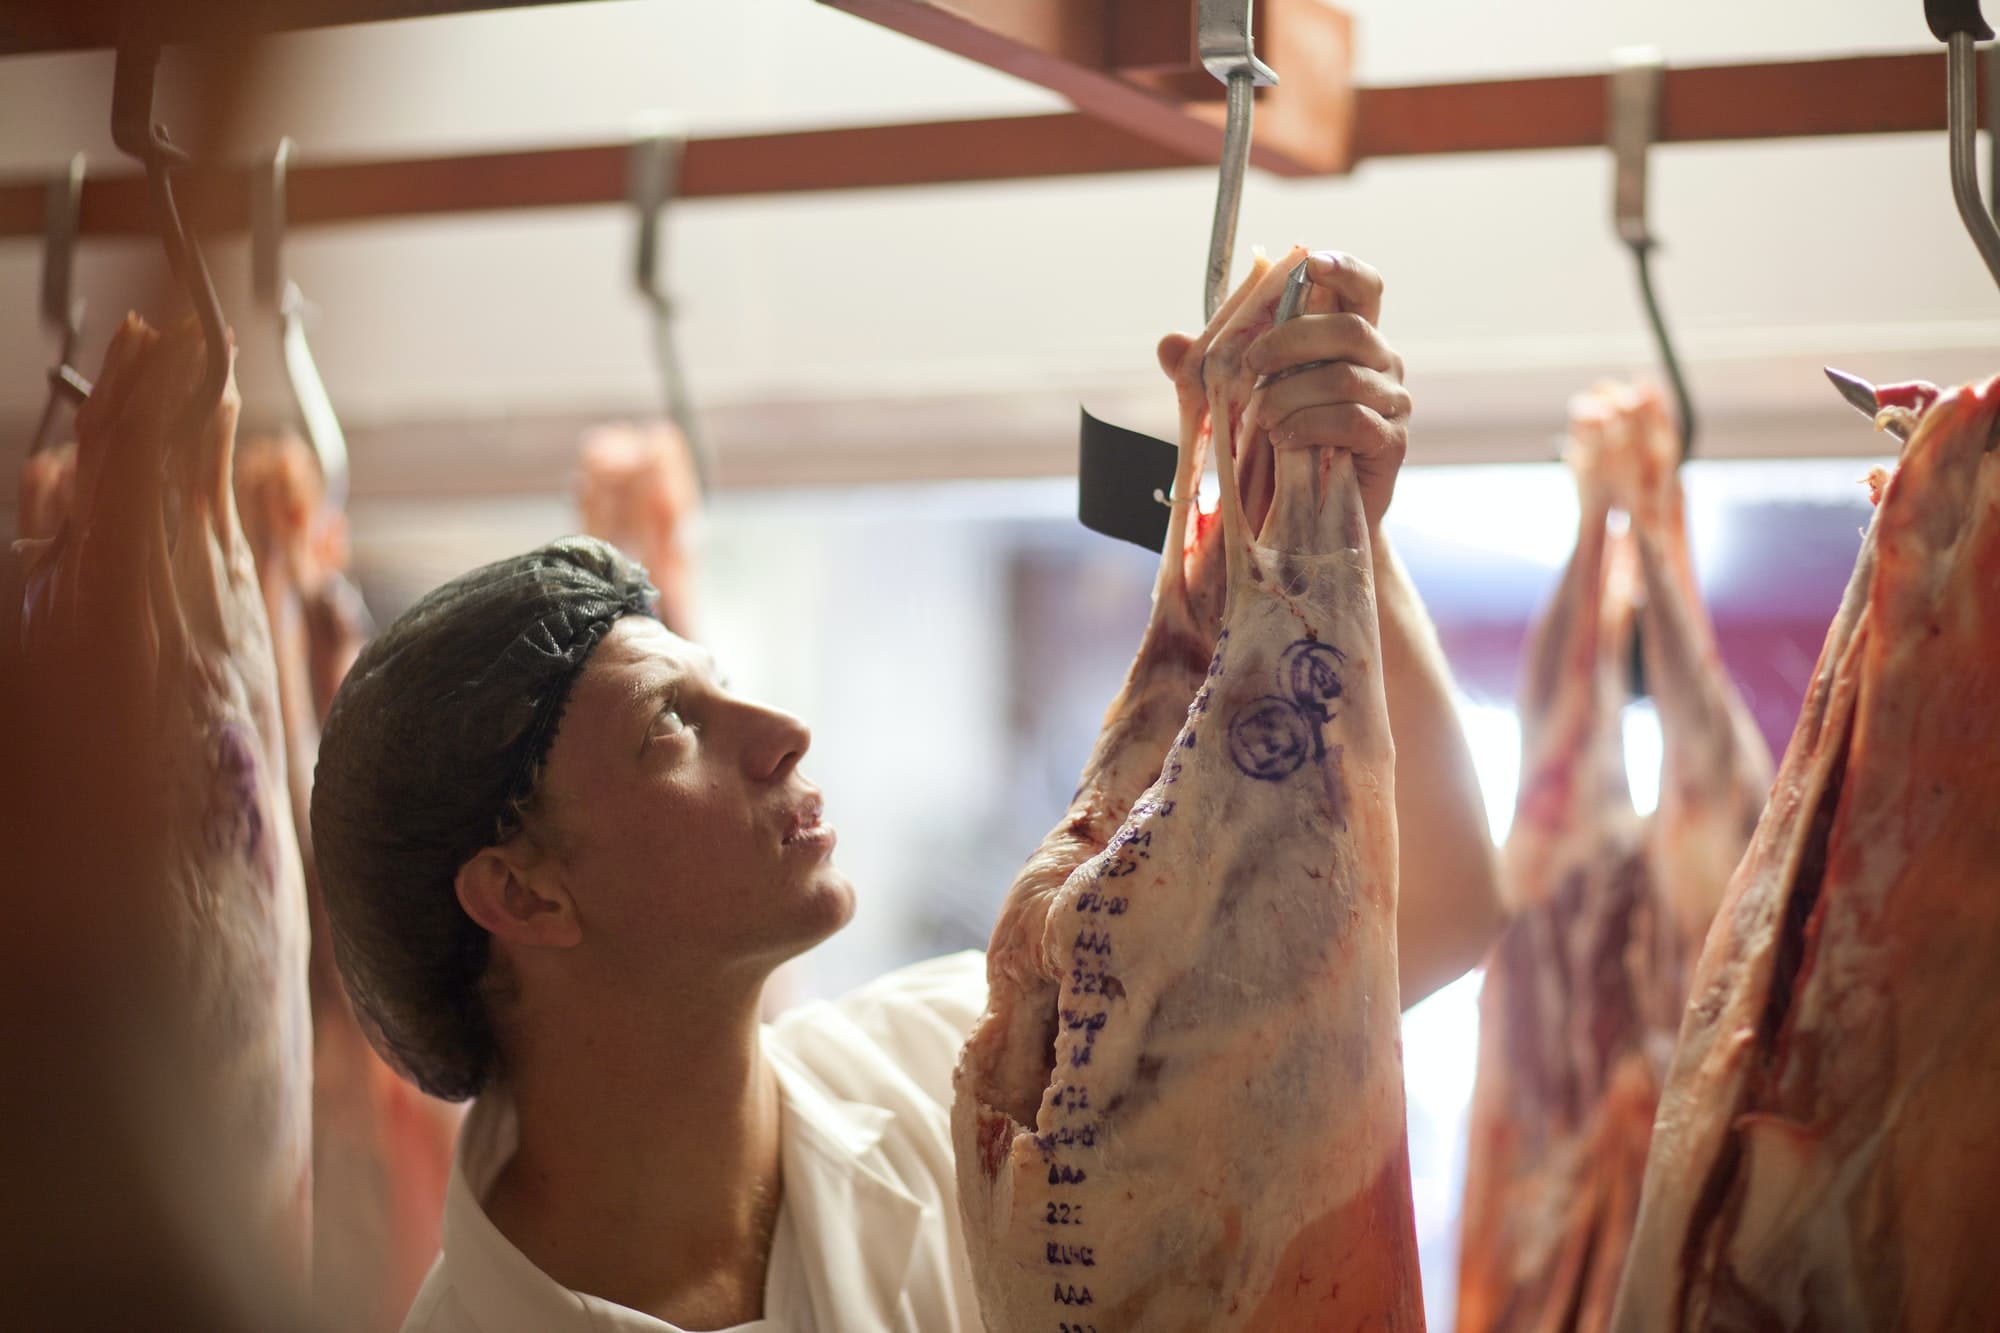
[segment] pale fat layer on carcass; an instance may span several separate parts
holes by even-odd
[[[148,879],[113,886],[130,897],[103,909],[154,923],[158,933],[127,941],[150,952],[135,964],[170,981],[169,1013],[131,1014],[129,1020],[193,1063],[173,1071],[174,1092],[148,1083],[162,1073],[135,1059],[129,1087],[160,1123],[159,1180],[132,1182],[135,1192],[163,1189],[183,1196],[181,1213],[211,1254],[265,1245],[304,1272],[309,1233],[311,1044],[306,991],[306,908],[289,804],[270,636],[229,483],[238,400],[232,382],[215,408],[195,420],[188,407],[204,348],[193,327],[162,336],[130,316],[113,338],[94,392],[79,411],[75,475],[58,531],[34,552],[22,632],[31,674],[52,697],[98,683],[89,744],[130,744],[128,753],[101,759],[158,765],[142,779],[158,820],[126,810],[106,810],[102,837],[160,841],[133,850]]]
[[[1393,771],[1365,540],[1350,462],[1304,450],[1279,456],[1276,501],[1259,546],[1231,552],[1230,612],[1214,660],[1160,776],[1101,855],[1070,876],[1047,919],[1046,956],[1065,964],[1051,1077],[1031,1132],[988,1110],[980,1116],[979,1177],[965,1204],[985,1317],[991,1329],[1309,1329],[1421,1327],[1403,1122],[1395,972]]]

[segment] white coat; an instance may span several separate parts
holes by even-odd
[[[899,970],[839,1000],[801,1005],[764,1030],[764,1051],[779,1078],[784,1195],[767,1285],[764,1319],[738,1328],[782,1333],[980,1333],[957,1205],[949,1120],[951,1073],[961,1044],[985,1002],[984,956],[964,952]],[[678,1333],[670,1323],[564,1287],[540,1271],[493,1226],[478,1202],[515,1149],[517,1131],[511,1106],[490,1095],[475,1103],[461,1128],[445,1202],[442,1249],[403,1325],[406,1333]]]

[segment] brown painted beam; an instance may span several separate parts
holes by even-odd
[[[693,199],[1053,177],[1212,166],[1083,114],[1060,114],[696,139],[686,149],[680,195]],[[1930,53],[1668,70],[1661,137],[1670,144],[1944,130],[1943,55]],[[615,204],[625,200],[627,147],[615,144],[373,162],[299,163],[289,175],[290,221],[299,227],[411,216]],[[1353,150],[1356,158],[1596,147],[1604,141],[1605,75],[1578,76],[1357,90]],[[82,229],[92,235],[137,235],[152,229],[142,183],[130,174],[92,178],[83,190]],[[207,173],[185,184],[188,213],[203,231],[240,230],[247,216],[247,186],[241,173]],[[0,236],[40,236],[43,224],[43,181],[17,178],[0,182]]]
[[[1190,72],[1199,70],[1194,18],[1196,0],[1108,0],[1106,18],[1107,30],[1106,67],[1123,72]],[[1258,16],[1253,11],[1253,24]]]
[[[1667,69],[1662,93],[1660,140],[1667,143],[1710,142],[1945,130],[1944,54],[1938,52]],[[1454,84],[1366,88],[1358,93],[1354,159],[1600,146],[1606,143],[1607,74],[1591,74]]]
[[[1083,111],[1198,162],[1219,159],[1224,116],[1215,96],[1220,86],[1195,63],[1195,0],[886,0],[819,0],[824,4],[1055,91]],[[1253,21],[1259,57],[1279,72],[1280,85],[1259,95],[1252,162],[1284,175],[1317,175],[1344,169],[1345,124],[1351,108],[1351,27],[1345,14],[1324,0],[1257,0]]]
[[[139,37],[162,44],[239,40],[245,36],[289,30],[564,3],[578,0],[6,0],[0,7],[0,55],[108,48]]]
[[[683,159],[677,197],[697,199],[1113,173],[1187,166],[1186,159],[1088,116],[1068,114],[705,138],[690,141]],[[370,162],[296,162],[288,174],[288,223],[294,228],[402,217],[615,204],[627,199],[628,145],[612,144]],[[81,205],[81,229],[87,235],[137,235],[154,229],[142,178],[128,172],[87,179]],[[248,185],[244,172],[211,170],[178,176],[177,194],[191,223],[202,232],[240,230],[248,225]],[[0,236],[40,236],[43,228],[44,183],[18,179],[0,183]]]

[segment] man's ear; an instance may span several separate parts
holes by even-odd
[[[569,947],[579,942],[581,933],[574,903],[558,875],[531,865],[530,846],[519,836],[506,843],[482,849],[461,866],[455,878],[456,897],[466,914],[497,939],[523,947]]]

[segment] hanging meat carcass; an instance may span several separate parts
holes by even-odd
[[[1640,575],[1639,623],[1645,680],[1659,719],[1663,747],[1658,802],[1647,826],[1648,859],[1673,911],[1690,964],[1698,954],[1730,878],[1742,858],[1765,807],[1774,774],[1769,746],[1723,665],[1714,626],[1696,583],[1678,464],[1678,440],[1657,391],[1606,391],[1604,409],[1615,431],[1622,431],[1632,467],[1617,475],[1619,503],[1626,508]]]
[[[31,543],[15,638],[18,701],[10,766],[33,777],[10,791],[10,816],[34,831],[6,858],[22,892],[11,904],[7,984],[31,988],[39,1020],[25,1038],[50,1056],[34,1083],[44,1124],[31,1138],[8,1133],[27,1158],[11,1185],[39,1201],[37,1236],[97,1236],[99,1247],[57,1254],[54,1261],[105,1276],[71,1286],[72,1309],[117,1299],[116,1274],[152,1273],[160,1303],[129,1305],[110,1326],[177,1321],[175,1292],[200,1301],[303,1281],[309,1242],[310,1033],[306,984],[306,907],[286,788],[270,638],[229,484],[237,398],[190,407],[207,351],[196,330],[162,336],[129,318],[112,339],[96,389],[78,413],[73,489],[53,538]],[[53,1160],[64,1174],[56,1193],[35,1192]]]
[[[1880,503],[1824,647],[1768,807],[1703,947],[1655,1131],[1635,1238],[1613,1322],[1617,1330],[1903,1329],[1911,1333],[2000,1327],[2000,1289],[1990,1255],[2000,1224],[2000,1154],[1986,1120],[2000,1098],[2000,1015],[1990,978],[2000,938],[2000,378],[1949,393],[1924,412]]]
[[[677,634],[690,635],[694,600],[688,529],[699,510],[700,498],[693,458],[685,438],[671,422],[655,422],[645,426],[607,425],[588,431],[582,445],[576,497],[585,531],[612,543],[645,568],[658,591],[660,620]]]
[[[1368,543],[1350,456],[1313,448],[1270,453],[1256,420],[1244,348],[1270,325],[1286,272],[1259,268],[1182,362],[1179,496],[1199,480],[1205,422],[1234,442],[1260,513],[1244,514],[1236,469],[1224,459],[1222,522],[1190,523],[1187,505],[1175,508],[1150,623],[1069,814],[1015,882],[988,953],[992,996],[961,1057],[953,1119],[963,1217],[982,1313],[991,1330],[1248,1330],[1421,1329],[1422,1320],[1403,1115],[1395,943],[1396,867],[1393,761],[1380,673]]]
[[[1519,799],[1503,854],[1502,884],[1511,918],[1487,961],[1481,995],[1480,1049],[1471,1115],[1460,1243],[1457,1329],[1467,1333],[1504,1329],[1568,1329],[1596,1288],[1610,1295],[1609,1283],[1591,1265],[1619,1199],[1600,1197],[1642,1171],[1652,1095],[1633,992],[1652,990],[1664,944],[1644,857],[1642,829],[1628,790],[1620,716],[1626,692],[1623,664],[1634,615],[1629,562],[1612,558],[1600,423],[1582,416],[1573,423],[1569,456],[1578,482],[1580,521],[1577,543],[1552,604],[1532,633],[1519,706],[1523,753]],[[1646,975],[1628,965],[1628,945],[1641,939],[1637,959]],[[1613,1023],[1610,1042],[1595,1040],[1599,1023]],[[1614,1098],[1614,1077],[1639,1084]]]
[[[1462,1332],[1605,1329],[1631,1233],[1657,1097],[1685,992],[1686,969],[1756,818],[1768,781],[1769,755],[1723,670],[1689,559],[1675,437],[1656,394],[1603,387],[1573,404],[1569,453],[1581,510],[1577,545],[1553,602],[1532,636],[1520,704],[1523,750],[1521,794],[1502,860],[1511,921],[1489,957],[1481,997],[1481,1032],[1462,1215],[1457,1327]],[[1621,731],[1634,620],[1642,627],[1643,662],[1665,737],[1659,806],[1643,824],[1631,803]],[[1630,517],[1629,530],[1613,536],[1607,529],[1614,506]]]
[[[234,483],[273,636],[291,800],[313,924],[309,972],[313,1020],[314,1288],[316,1303],[329,1326],[362,1333],[398,1328],[440,1247],[443,1201],[460,1109],[427,1096],[394,1074],[368,1044],[349,1005],[333,959],[332,938],[320,904],[308,812],[321,723],[335,689],[366,640],[370,627],[365,605],[345,574],[345,517],[327,508],[321,472],[307,444],[292,434],[248,438],[238,452]]]

